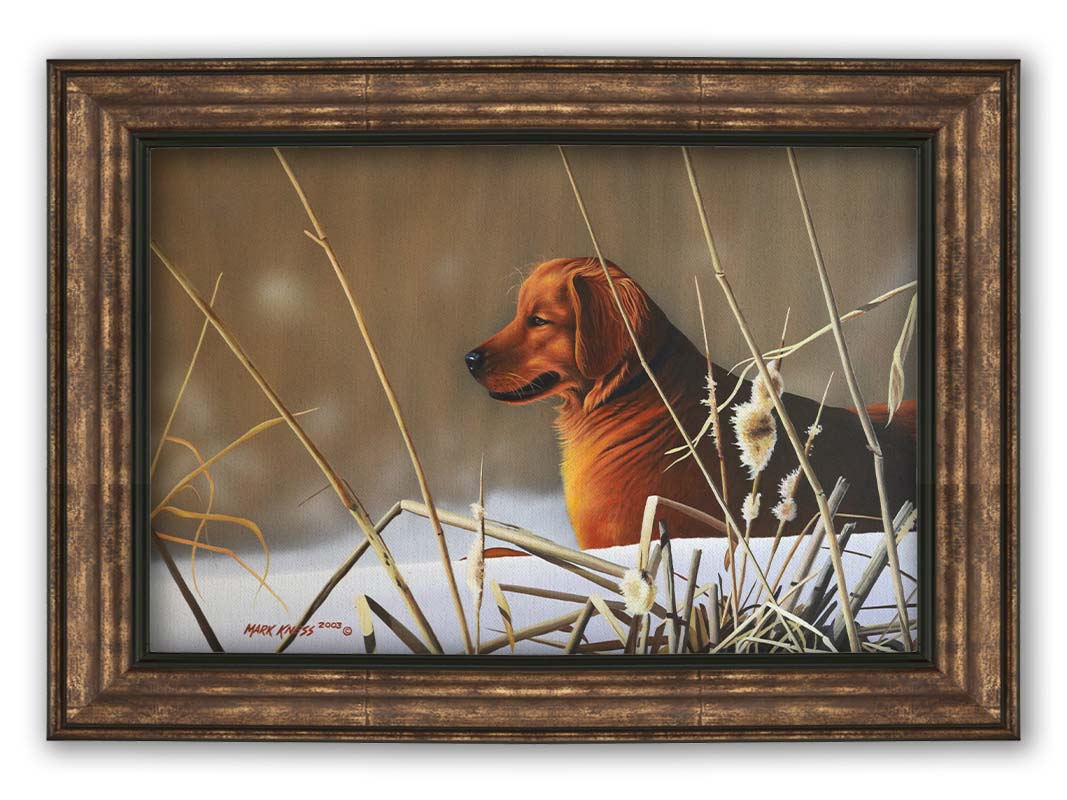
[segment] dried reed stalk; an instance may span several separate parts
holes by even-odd
[[[272,148],[297,194],[314,229],[314,234],[304,230],[306,235],[323,249],[345,294],[380,383],[390,406],[407,450],[418,481],[423,500],[429,511],[429,519],[437,541],[443,565],[467,654],[475,653],[446,542],[424,471],[395,393],[385,371],[379,354],[370,334],[361,308],[356,299],[352,288],[335,252],[300,183],[285,157],[278,148]]]
[[[157,534],[153,532],[152,541],[155,548],[160,554],[174,582],[194,617],[212,652],[217,653],[225,652],[223,648],[195,597],[184,580],[162,538]]]
[[[608,269],[564,148],[560,145],[558,149],[569,181],[592,244],[616,306],[640,364],[659,396],[714,496],[723,513],[729,532],[736,536],[747,554],[752,555],[748,543],[744,541],[739,527],[710,473],[648,362]],[[756,563],[755,568],[760,581],[767,589],[773,603],[773,596],[763,570]]]
[[[688,149],[683,147],[682,152],[695,202],[712,262],[714,273],[722,289],[766,386],[770,387],[774,385],[761,351],[755,341],[720,262],[711,231],[699,186]],[[802,469],[815,494],[825,528],[832,533],[834,528],[825,493],[814,470],[811,465],[795,427],[777,393],[771,390],[770,396],[787,435],[795,450]],[[835,535],[831,535],[831,557],[833,561],[837,580],[837,588],[848,633],[850,648],[857,653],[860,647],[854,619],[848,607],[848,593],[843,566]],[[769,599],[773,599],[773,593],[768,585]]]
[[[207,317],[235,356],[288,425],[330,483],[341,502],[355,520],[389,575],[434,653],[441,653],[440,643],[399,570],[387,546],[378,533],[359,499],[347,486],[303,429],[293,413],[287,407],[255,366],[233,333],[196,290],[186,275],[162,253],[156,244],[152,243],[152,249],[203,314]]]
[[[301,629],[311,618],[341,581],[370,547],[369,541],[364,539],[333,574],[309,605],[291,631],[278,647],[275,652],[282,653],[292,644]],[[399,501],[393,505],[390,509],[375,525],[375,530],[380,534],[401,512]]]
[[[811,593],[807,606],[801,615],[803,619],[814,624],[825,608],[830,599],[827,591],[832,573],[832,564],[828,560],[819,572]],[[843,527],[839,536],[839,547],[842,552],[847,552],[847,546],[856,527],[856,523],[847,523]]]
[[[664,581],[666,589],[667,605],[667,614],[666,618],[668,642],[668,653],[677,653],[678,627],[678,621],[673,564],[673,555],[667,526],[664,521],[659,521],[660,541],[663,555]]]
[[[480,567],[475,596],[475,636],[474,640],[475,652],[481,641],[481,615],[484,590],[485,558],[484,554],[485,548],[485,522],[484,489],[484,453],[479,468],[478,518],[477,546],[479,551]]]
[[[541,557],[551,557],[587,568],[620,579],[625,576],[626,568],[597,556],[561,545],[551,540],[518,527],[486,519],[485,528],[487,536],[515,545],[532,554]],[[471,532],[478,532],[478,522],[474,518],[438,509],[439,519],[446,525]],[[424,504],[411,500],[400,500],[400,506],[403,511],[425,517],[430,512]]]
[[[864,400],[852,363],[844,336],[836,299],[823,258],[793,148],[787,146],[786,153],[802,212],[840,359],[855,410],[860,420],[873,460],[889,566],[906,648],[910,651],[914,646],[908,631],[906,603],[900,568],[885,479],[884,457]],[[849,601],[845,597],[841,600],[843,613]],[[836,550],[836,537],[832,538]]]
[[[414,653],[424,655],[430,652],[422,641],[411,631],[370,596],[363,596],[369,608],[397,637],[403,643]]]
[[[364,640],[365,652],[372,655],[376,649],[376,640],[374,632],[373,617],[372,611],[367,600],[366,596],[361,594],[356,599],[356,606],[360,624],[361,632]]]
[[[854,614],[858,614],[863,605],[886,566],[888,559],[887,548],[883,540],[872,555],[865,569],[852,591],[851,607]],[[893,522],[893,528],[898,542],[904,538],[910,531],[911,524],[914,519],[915,509],[911,501],[906,501],[898,512]],[[834,639],[840,638],[841,631],[835,621]]]
[[[706,363],[709,416],[711,424],[711,435],[715,445],[720,467],[721,488],[724,502],[728,505],[729,499],[726,475],[726,460],[722,443],[721,428],[716,388],[704,307],[700,285],[698,278],[694,274],[694,283],[701,322]]]
[[[594,605],[591,599],[587,599],[584,604],[582,610],[573,626],[568,642],[564,651],[566,655],[572,655],[576,653],[580,644],[589,621],[594,611]]]
[[[701,560],[702,553],[701,549],[694,549],[691,558],[686,592],[682,607],[681,619],[684,630],[683,635],[677,638],[679,648],[676,652],[681,652],[691,630],[691,619],[693,612],[693,603],[695,594],[697,577]]]
[[[832,525],[828,528],[821,513],[808,540],[808,548],[794,574],[792,586],[797,586],[812,575],[813,565],[825,538],[829,535],[834,546],[838,542]],[[849,487],[849,483],[843,478],[839,477],[832,490],[827,504],[831,520],[835,515]],[[800,596],[796,595],[789,602],[784,601],[780,604],[788,610],[792,610]],[[792,559],[787,559],[783,564],[782,572]],[[834,570],[838,569],[835,563]]]
[[[191,357],[189,364],[162,432],[158,446],[151,463],[149,479],[153,477],[166,440],[197,361],[209,324],[206,318],[202,324],[197,342]],[[222,277],[222,272],[217,277],[209,303],[213,307]]]
[[[489,654],[510,644],[529,639],[554,631],[575,625],[583,613],[584,609],[563,616],[547,620],[519,630],[514,631],[512,636],[502,636],[491,640],[483,644],[479,649],[479,654]]]

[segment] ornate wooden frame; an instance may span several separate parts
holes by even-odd
[[[637,60],[367,60],[53,62],[49,66],[49,736],[56,738],[153,738],[544,741],[761,739],[1008,738],[1018,737],[1018,62],[953,61]],[[135,646],[135,441],[134,437],[135,247],[133,163],[138,136],[171,132],[281,132],[469,131],[729,131],[748,136],[842,133],[918,137],[929,143],[933,161],[931,239],[933,248],[932,425],[938,436],[932,462],[933,540],[931,637],[922,659],[781,664],[663,659],[638,669],[508,666],[359,664],[300,665],[239,660],[195,665],[141,660]]]

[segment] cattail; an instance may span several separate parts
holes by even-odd
[[[475,598],[480,598],[483,592],[485,572],[484,547],[485,543],[484,535],[479,535],[474,538],[467,560],[467,584]],[[480,522],[484,519],[484,507],[478,503],[471,503],[470,508],[473,516]]]
[[[795,500],[791,497],[780,500],[772,509],[772,513],[780,522],[784,523],[793,521],[797,515],[797,506]]]
[[[741,462],[749,468],[750,479],[754,479],[767,466],[777,440],[777,430],[771,407],[751,401],[736,406],[732,420],[737,444],[741,454]]]
[[[762,373],[753,380],[752,388],[751,401],[762,405],[773,406],[772,395],[763,379]],[[784,392],[784,380],[779,369],[779,363],[776,359],[767,363],[767,369],[774,392],[778,397]]]
[[[760,501],[760,492],[747,494],[742,504],[742,516],[745,521],[749,523],[756,519],[759,513]]]
[[[626,611],[632,615],[643,615],[648,613],[653,606],[656,594],[656,588],[649,573],[643,570],[631,569],[626,571],[620,583],[620,589],[625,602]]]
[[[483,543],[480,538],[475,537],[467,557],[467,584],[475,598],[480,597],[483,591],[485,571],[484,550]]]
[[[800,474],[800,468],[798,467],[781,479],[779,486],[779,495],[782,500],[794,498]]]

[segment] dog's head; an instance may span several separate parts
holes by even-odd
[[[506,327],[464,356],[468,369],[495,399],[517,405],[556,395],[576,400],[588,411],[602,403],[641,370],[633,344],[600,262],[596,258],[555,259],[539,265],[524,282],[519,292],[516,315]],[[657,350],[665,334],[665,318],[641,287],[614,264],[606,264],[626,317],[646,357]]]

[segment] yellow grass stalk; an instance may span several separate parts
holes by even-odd
[[[182,382],[163,430],[157,448],[150,466],[150,479],[154,474],[165,442],[198,358],[209,324],[205,318],[201,328],[198,339]],[[217,277],[209,303],[213,307],[222,277],[222,272]]]
[[[155,530],[154,534],[164,540],[189,546],[195,549],[202,549],[227,555],[256,579],[261,586],[277,600],[287,614],[288,608],[281,598],[269,585],[264,578],[257,573],[249,566],[231,549],[208,544],[202,542],[198,543],[186,538],[172,536]]]
[[[241,517],[218,513],[207,513],[190,511],[174,506],[165,506],[160,510],[182,518],[200,520],[204,522],[209,520],[234,524],[245,528],[255,535],[264,551],[266,559],[263,577],[267,577],[269,573],[270,561],[270,552],[264,536],[256,523],[251,520]],[[193,538],[194,543],[199,543],[199,538]]]
[[[885,481],[884,457],[864,400],[852,363],[844,336],[836,299],[823,258],[793,148],[787,147],[786,153],[802,212],[839,355],[853,404],[858,415],[873,459],[881,514],[890,570],[906,649],[914,649],[908,629],[905,594],[901,578],[896,542]],[[841,601],[843,612],[849,601],[846,595]],[[836,551],[836,539],[831,530],[831,541]]]
[[[796,453],[802,469],[815,494],[820,513],[831,543],[830,555],[833,561],[841,610],[846,623],[850,647],[853,652],[858,652],[860,647],[854,619],[848,606],[848,592],[841,557],[825,492],[805,452],[804,447],[780,397],[772,390],[770,396],[787,435]],[[773,381],[762,353],[755,341],[720,262],[708,221],[703,201],[688,149],[683,147],[682,152],[695,202],[712,262],[714,273],[720,285],[758,368],[760,375],[767,386],[773,386]],[[768,585],[768,600],[773,600],[773,593]]]
[[[239,446],[253,438],[260,433],[286,421],[284,417],[277,417],[258,424],[246,432],[207,460],[200,463],[198,467],[185,475],[174,485],[152,511],[152,516],[156,515],[164,505],[168,504],[176,494],[198,476]],[[293,417],[299,417],[317,410],[316,408],[293,413]]]
[[[514,654],[516,640],[512,620],[512,614],[510,606],[504,593],[501,589],[497,581],[490,579],[490,586],[500,615],[505,628],[506,636],[512,652]]]
[[[314,233],[304,232],[323,249],[345,294],[380,383],[391,408],[415,472],[423,499],[430,513],[429,519],[437,541],[443,566],[467,653],[475,653],[468,627],[445,538],[423,468],[393,388],[386,374],[379,354],[370,334],[361,308],[356,299],[352,288],[335,252],[300,183],[285,157],[278,148],[272,148],[297,194],[314,229]]]
[[[210,321],[235,356],[288,425],[330,483],[341,502],[349,512],[373,547],[378,557],[430,645],[431,652],[441,653],[441,646],[386,545],[378,533],[359,499],[343,481],[303,429],[293,413],[285,406],[281,399],[255,366],[230,329],[208,305],[184,273],[163,254],[156,244],[152,243],[152,249],[194,303]]]
[[[185,447],[192,452],[208,484],[209,494],[208,500],[205,510],[205,514],[210,514],[213,510],[215,495],[215,483],[210,473],[204,466],[204,462],[198,449],[189,441],[181,438],[168,435],[164,441],[175,443]],[[198,585],[196,566],[196,558],[197,550],[194,548],[191,554],[190,570],[194,589],[199,596],[203,596]],[[204,517],[199,521],[193,540],[199,542],[205,529],[208,518]],[[181,488],[196,489],[191,484],[187,484]]]

